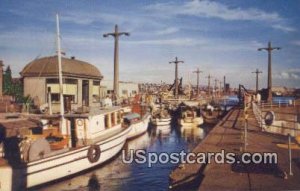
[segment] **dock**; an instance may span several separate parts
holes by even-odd
[[[288,137],[283,135],[276,135],[262,131],[252,111],[248,115],[247,141],[246,152],[254,153],[273,152],[278,154],[278,163],[273,165],[259,164],[251,164],[247,165],[243,164],[218,164],[213,161],[208,164],[181,164],[170,173],[170,189],[173,190],[300,190],[300,150],[292,150],[292,171],[293,175],[290,175],[289,166],[289,160],[288,149],[284,149],[277,147],[276,143],[288,143]],[[196,153],[205,152],[220,152],[223,148],[226,152],[233,152],[240,156],[244,150],[244,127],[245,121],[243,108],[235,107],[214,127],[206,137],[192,152]],[[288,108],[281,108],[281,110],[291,110]]]

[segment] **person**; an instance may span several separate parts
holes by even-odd
[[[105,99],[104,100],[104,107],[111,107],[112,105],[112,101],[108,95],[107,95]]]

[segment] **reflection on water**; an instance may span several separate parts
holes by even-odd
[[[118,156],[104,165],[69,179],[63,181],[59,181],[53,184],[39,188],[40,191],[45,190],[49,191],[66,190],[94,191],[103,190],[115,191],[122,190],[128,191],[137,190],[168,190],[168,178],[170,171],[178,165],[170,163],[164,164],[155,164],[149,169],[146,164],[138,164],[134,162],[130,164],[126,164],[122,162],[122,152]],[[147,152],[155,152],[159,153],[164,152],[170,153],[175,152],[179,153],[181,150],[190,151],[203,139],[210,127],[202,126],[201,128],[197,127],[178,127],[175,125],[171,126],[150,127],[147,133],[126,143],[123,149],[128,157],[130,149],[143,149]]]

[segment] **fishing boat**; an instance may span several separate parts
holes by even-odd
[[[171,124],[171,119],[172,119],[170,115],[167,110],[163,109],[161,109],[153,113],[153,116],[151,118],[151,123],[156,126],[167,126]]]
[[[201,113],[203,117],[205,123],[210,124],[217,124],[219,120],[219,118],[222,114],[223,113],[219,107],[215,107],[209,104],[205,107],[205,108],[201,110]]]
[[[148,113],[146,113],[142,118],[140,114],[136,113],[130,113],[124,116],[124,120],[123,124],[126,126],[130,127],[131,129],[127,137],[127,139],[131,139],[141,135],[145,133],[147,130],[150,118],[150,114]]]
[[[0,190],[23,190],[69,176],[102,164],[110,159],[120,152],[125,143],[129,133],[131,130],[131,126],[122,126],[122,108],[117,106],[102,108],[90,108],[88,113],[71,113],[65,114],[63,104],[63,91],[62,78],[61,53],[59,35],[59,19],[56,15],[57,25],[58,64],[60,92],[60,114],[56,115],[41,116],[39,120],[45,123],[36,123],[36,127],[30,126],[30,127],[17,132],[18,136],[11,137],[6,133],[4,138],[0,136],[3,143],[3,156],[0,160]],[[12,121],[9,127],[14,127],[16,122]]]
[[[186,106],[185,107],[181,106],[180,108],[180,112],[181,114],[178,120],[179,125],[184,126],[192,127],[195,126],[199,126],[199,125],[203,124],[203,119],[200,113],[200,110],[197,108]]]

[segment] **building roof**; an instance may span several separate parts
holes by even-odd
[[[51,56],[49,57],[45,57],[33,60],[23,68],[23,69],[20,73],[22,77],[57,77],[58,75],[58,60],[57,56]],[[102,79],[103,77],[99,70],[94,66],[93,65],[83,61],[77,60],[74,58],[68,58],[62,57],[62,72],[63,76],[74,77],[83,78]]]

